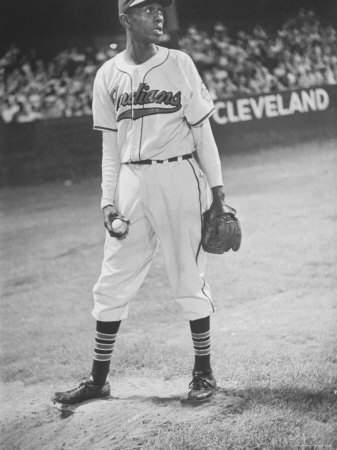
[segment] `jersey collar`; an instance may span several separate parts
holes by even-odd
[[[152,56],[152,57],[142,64],[138,65],[130,64],[127,63],[125,57],[125,50],[117,55],[115,56],[115,60],[116,66],[119,70],[124,71],[130,73],[136,69],[144,71],[147,71],[163,63],[167,57],[169,52],[169,49],[160,46],[156,46],[158,50],[156,54]]]

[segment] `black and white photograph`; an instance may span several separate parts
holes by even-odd
[[[2,0],[0,18],[0,285],[1,378],[0,448],[7,450],[337,450],[337,0],[34,0]]]

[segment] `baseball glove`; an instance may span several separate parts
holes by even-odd
[[[236,210],[227,205],[222,205],[222,211],[218,214],[214,213],[211,209],[207,210],[203,215],[202,244],[203,249],[208,253],[221,254],[230,250],[236,251],[240,248],[241,240],[241,228],[239,220],[235,217],[236,213]]]

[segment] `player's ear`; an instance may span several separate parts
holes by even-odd
[[[130,20],[129,16],[127,14],[123,13],[121,15],[120,13],[119,19],[122,26],[126,29],[128,29],[129,28]]]

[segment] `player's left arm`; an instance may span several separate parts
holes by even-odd
[[[200,165],[205,175],[213,195],[213,201],[210,208],[213,213],[217,214],[222,212],[222,208],[225,203],[225,194],[222,174],[221,163],[217,147],[208,118],[200,124],[191,128]]]
[[[216,211],[220,210],[225,201],[225,195],[222,177],[221,164],[217,147],[209,121],[209,117],[213,114],[215,108],[211,97],[197,70],[196,66],[189,56],[180,54],[184,61],[184,65],[182,72],[186,78],[186,83],[188,87],[188,98],[184,107],[184,115],[193,135],[196,150],[201,167],[206,176],[208,183],[212,190],[213,196],[212,210]]]

